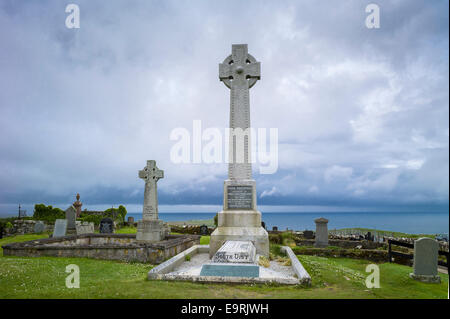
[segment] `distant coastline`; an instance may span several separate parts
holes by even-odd
[[[311,230],[315,229],[314,219],[320,217],[329,218],[328,229],[357,228],[381,229],[396,232],[401,232],[413,234],[449,234],[449,217],[448,213],[387,213],[375,212],[371,213],[345,212],[296,213],[276,212],[262,212],[262,219],[266,224],[267,229],[272,229],[273,226],[277,226],[279,230],[284,230],[288,228],[292,230],[303,230],[307,229]],[[160,218],[165,221],[211,220],[216,213],[160,213]],[[142,213],[128,213],[127,216],[132,216],[136,221],[142,218]]]

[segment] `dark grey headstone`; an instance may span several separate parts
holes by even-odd
[[[261,227],[265,229],[266,229],[266,225],[264,221],[261,221]]]
[[[303,236],[307,239],[314,239],[314,232],[309,230],[305,230],[303,233]]]
[[[110,218],[104,218],[100,221],[99,232],[102,233],[113,233],[114,231],[114,224],[112,219]]]
[[[209,235],[208,225],[207,227],[207,225],[203,225],[201,226],[200,227],[200,235]]]
[[[272,231],[278,231],[278,227],[277,226],[273,226],[272,229]]]
[[[54,229],[52,237],[59,237],[66,236],[67,226],[68,223],[66,219],[57,219],[55,222]]]
[[[75,229],[76,227],[76,216],[77,216],[75,207],[72,205],[71,205],[66,209],[65,213],[65,217],[67,221],[67,228],[70,229]]]
[[[253,186],[232,186],[228,185],[227,188],[227,197],[228,209],[252,209],[253,201]]]

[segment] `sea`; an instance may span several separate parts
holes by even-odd
[[[314,220],[320,217],[323,217],[329,220],[328,227],[329,230],[347,228],[365,228],[414,234],[449,234],[449,214],[444,212],[442,213],[435,213],[429,212],[425,213],[387,212],[318,212],[311,213],[305,212],[262,212],[262,220],[266,223],[266,228],[271,230],[273,226],[277,226],[279,230],[315,230],[315,225]],[[165,221],[177,221],[204,220],[213,219],[216,213],[175,212],[165,213],[159,212],[159,218]],[[128,213],[127,216],[133,216],[136,222],[142,218],[142,213]]]

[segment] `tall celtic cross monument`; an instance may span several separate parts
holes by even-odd
[[[218,213],[218,228],[211,234],[210,247],[210,256],[214,255],[217,250],[228,240],[243,241],[251,241],[255,246],[258,254],[269,256],[269,244],[267,231],[261,226],[261,213],[257,210],[256,199],[256,184],[252,177],[250,148],[251,144],[249,90],[260,78],[260,64],[253,56],[249,54],[247,44],[232,45],[232,53],[219,66],[219,78],[230,90],[230,118],[229,161],[228,178],[224,183],[224,199],[223,210]]]
[[[139,171],[139,177],[145,181],[144,202],[142,216],[143,214],[142,220],[138,221],[136,238],[138,241],[155,242],[164,239],[166,230],[163,220],[158,219],[157,181],[164,177],[164,171],[157,168],[155,160],[148,160],[145,168]]]

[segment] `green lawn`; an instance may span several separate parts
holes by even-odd
[[[300,260],[312,277],[312,286],[308,288],[295,286],[208,284],[181,282],[149,281],[145,277],[153,265],[96,260],[84,258],[68,258],[46,257],[35,258],[23,257],[4,257],[1,251],[0,262],[0,298],[447,298],[448,275],[441,274],[442,284],[426,284],[412,280],[407,275],[413,270],[409,267],[395,264],[380,264],[381,289],[369,289],[365,287],[366,267],[370,262],[362,260],[308,256],[299,256]],[[71,263],[80,266],[81,287],[70,289],[65,287],[65,267]],[[0,240],[0,246],[8,243],[43,238],[49,235],[25,235],[5,238]],[[209,242],[209,236],[204,236],[201,240],[202,245]]]

